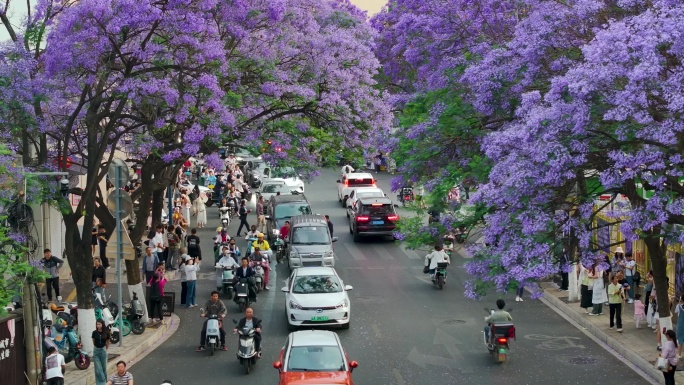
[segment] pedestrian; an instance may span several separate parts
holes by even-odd
[[[620,247],[618,246],[615,251],[614,256],[611,267],[612,271],[613,274],[617,274],[618,271],[624,273],[625,269],[625,263],[624,250]]]
[[[199,198],[194,201],[193,206],[193,215],[197,217],[197,227],[201,229],[205,226],[207,222],[206,209],[206,203],[207,197],[205,193],[200,193]]]
[[[329,215],[325,215],[326,220],[330,235],[331,239],[333,236],[333,225],[331,221]]]
[[[626,260],[624,263],[624,271],[625,277],[629,286],[629,288],[627,292],[628,296],[628,303],[631,304],[634,302],[634,287],[635,285],[634,274],[636,271],[636,262],[634,261],[633,254],[630,252],[626,254]]]
[[[94,256],[96,255],[96,251],[98,244],[98,230],[97,226],[94,226],[91,231],[92,237],[91,243],[92,247],[92,255]]]
[[[181,252],[182,254],[180,260],[178,269],[180,273],[181,288],[180,303],[182,305],[186,305],[187,289],[187,277],[186,272],[184,268],[187,260],[192,259],[187,253],[187,249],[182,247]]]
[[[675,313],[677,314],[676,333],[678,337],[677,339],[678,347],[678,357],[681,358],[682,352],[682,345],[684,338],[684,295],[681,295],[678,303],[675,309]]]
[[[608,299],[606,295],[606,291],[604,289],[603,278],[604,272],[595,263],[592,268],[589,274],[589,277],[593,287],[592,294],[592,300],[593,308],[590,314],[595,316],[603,314],[602,309],[603,305]],[[621,325],[621,322],[618,323]]]
[[[592,283],[589,277],[589,271],[587,268],[580,264],[580,269],[579,280],[581,284],[580,287],[580,307],[585,310],[587,314],[590,314],[589,308],[592,307],[592,302],[593,286],[589,286]]]
[[[200,270],[200,261],[196,258],[190,258],[186,263],[184,267],[186,274],[187,295],[186,302],[186,307],[189,308],[197,306],[195,297],[197,276],[196,272]]]
[[[521,302],[523,301],[524,285],[521,283],[520,282],[518,286],[516,289],[516,302]]]
[[[569,280],[569,284],[568,301],[575,301],[579,298],[580,282],[578,277],[580,270],[580,265],[576,263],[571,265],[570,264]]]
[[[158,322],[163,322],[162,300],[164,295],[164,287],[166,280],[162,272],[164,270],[155,272],[153,277],[148,283],[150,287],[149,296],[149,303],[150,303],[148,312],[150,316],[154,321],[155,310],[159,309],[158,310],[158,316],[159,314]],[[161,265],[162,269],[165,266]]]
[[[145,278],[145,282],[149,282],[152,278],[157,267],[159,263],[158,257],[152,251],[152,247],[146,247],[145,252],[146,253],[143,259],[142,265]]]
[[[677,351],[678,347],[677,340],[677,334],[672,330],[667,330],[665,333],[667,341],[665,343],[659,356],[667,359],[669,366],[662,370],[665,381],[665,385],[675,385],[675,377],[676,369],[678,362]]]
[[[569,291],[569,275],[568,271],[569,267],[568,262],[568,258],[565,252],[564,252],[560,259],[559,264],[559,268],[561,277],[561,281],[560,290],[563,291]]]
[[[250,226],[247,221],[247,216],[252,210],[246,208],[246,200],[242,199],[240,203],[240,207],[238,212],[239,216],[240,222],[237,232],[237,237],[239,237],[242,229],[244,225],[246,231],[249,231],[250,227]]]
[[[158,261],[161,261],[163,257],[164,243],[164,236],[163,234],[164,226],[160,224],[156,226],[156,230],[153,235],[151,241],[150,239],[149,245],[152,249],[152,253],[156,256]],[[156,263],[155,266],[156,268]]]
[[[197,235],[197,229],[193,228],[190,235],[186,237],[186,242],[188,250],[188,254],[192,257],[202,260],[201,250],[200,245],[200,239]]]
[[[44,257],[41,261],[45,271],[49,276],[46,280],[46,289],[48,301],[52,301],[52,290],[54,289],[57,300],[61,301],[60,291],[59,284],[59,269],[63,266],[64,262],[63,260],[52,255],[50,249],[46,248],[44,250]]]
[[[109,348],[110,340],[110,332],[106,327],[103,320],[99,319],[96,322],[96,328],[92,333],[91,337],[94,345],[93,358],[95,374],[95,379],[96,385],[105,385],[107,378],[107,349]]]
[[[48,349],[48,355],[45,361],[45,376],[47,385],[64,385],[64,376],[66,365],[63,355],[59,354],[55,346],[50,346]]]
[[[101,261],[105,269],[109,269],[110,267],[108,259],[106,255],[106,250],[108,242],[108,239],[105,227],[99,224],[98,231],[98,240],[100,256]]]
[[[166,264],[168,264],[169,258],[169,254],[170,250],[169,249],[168,229],[169,223],[166,219],[162,221],[162,233],[163,245],[163,249],[162,253],[160,257],[160,262],[162,262]]]
[[[179,236],[175,232],[176,227],[171,225],[167,228],[167,232],[168,252],[168,259],[166,262],[166,268],[170,270],[175,270],[174,262],[177,261],[180,245],[180,240]]]
[[[256,205],[257,225],[257,227],[261,226],[261,230],[259,231],[263,232],[266,225],[265,221],[264,200],[263,196],[259,196],[259,199]]]
[[[640,293],[635,295],[634,310],[634,316],[636,329],[640,329],[640,322],[645,321],[646,319],[645,310],[645,306],[643,302],[641,301],[641,297]],[[684,319],[684,314],[683,317]]]
[[[652,270],[648,272],[647,277],[646,283],[644,289],[645,294],[644,295],[645,308],[645,312],[647,315],[647,320],[648,322],[649,307],[651,303],[650,296],[651,298],[651,293],[653,289],[653,274]]]
[[[190,212],[192,207],[192,203],[186,189],[182,189],[184,190],[181,190],[181,206],[183,210],[183,215],[189,226],[190,222]]]
[[[134,385],[133,375],[130,372],[126,371],[126,361],[118,361],[116,365],[117,371],[109,377],[109,379],[106,385]]]
[[[93,260],[94,268],[93,266],[92,281],[92,289],[95,294],[100,294],[103,301],[105,300],[105,292],[104,292],[106,285],[106,271],[99,258],[95,257]]]
[[[624,287],[619,284],[618,275],[613,275],[613,279],[612,283],[608,286],[608,292],[610,312],[610,329],[612,330],[614,326],[617,326],[617,331],[622,333],[622,321],[621,317],[622,303],[622,297],[624,293]]]

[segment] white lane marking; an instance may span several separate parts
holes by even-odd
[[[372,249],[377,252],[381,259],[386,260],[390,260],[394,259],[394,258],[386,248],[385,245],[380,245],[376,244],[371,246]]]
[[[409,259],[422,259],[415,251],[407,249],[402,245],[400,248]]]
[[[351,244],[342,244],[347,250],[350,254],[355,260],[365,260],[366,258],[365,256],[355,245]]]
[[[396,380],[396,384],[399,385],[404,385],[406,384],[398,369],[396,368],[395,367],[392,371],[394,376]]]
[[[382,337],[382,335],[378,326],[376,325],[378,324],[372,324],[371,326],[375,334],[376,338],[381,339]]]

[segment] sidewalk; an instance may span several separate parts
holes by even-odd
[[[653,378],[655,383],[663,383],[663,374],[655,366],[655,362],[658,355],[656,348],[656,334],[653,329],[648,328],[645,321],[640,324],[640,329],[635,329],[634,310],[632,305],[626,304],[622,311],[623,332],[619,333],[614,330],[609,330],[609,309],[604,305],[604,315],[596,316],[590,316],[579,307],[579,301],[568,302],[568,292],[558,290],[558,286],[551,282],[543,282],[539,285],[544,289],[544,294],[541,300],[551,308],[562,313],[585,329],[602,343],[610,347],[640,370]],[[675,377],[677,383],[684,383],[683,363],[681,359]]]
[[[143,334],[137,335],[131,333],[127,336],[123,337],[123,343],[121,347],[116,344],[111,344],[108,353],[107,373],[110,375],[116,371],[116,363],[122,360],[126,362],[128,367],[130,367],[145,357],[166,340],[178,329],[180,320],[176,314],[172,314],[170,317],[166,317],[164,324],[158,324],[152,327],[148,326]],[[89,368],[85,370],[78,370],[72,361],[66,365],[65,383],[71,385],[95,385],[94,363],[91,362]]]

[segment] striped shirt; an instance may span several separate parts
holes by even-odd
[[[110,376],[108,381],[110,382],[114,385],[127,385],[133,381],[133,376],[130,372],[126,372],[121,376],[116,372]]]

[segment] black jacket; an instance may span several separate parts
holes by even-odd
[[[236,269],[235,277],[238,278],[248,278],[256,276],[254,270],[250,267],[247,268],[247,272],[245,277],[245,275],[243,275],[243,269],[244,268],[240,267]]]
[[[252,317],[252,318],[254,329],[263,327],[262,326],[262,321],[256,317]],[[246,317],[244,317],[240,319],[236,327],[239,329],[244,327],[246,323]]]

